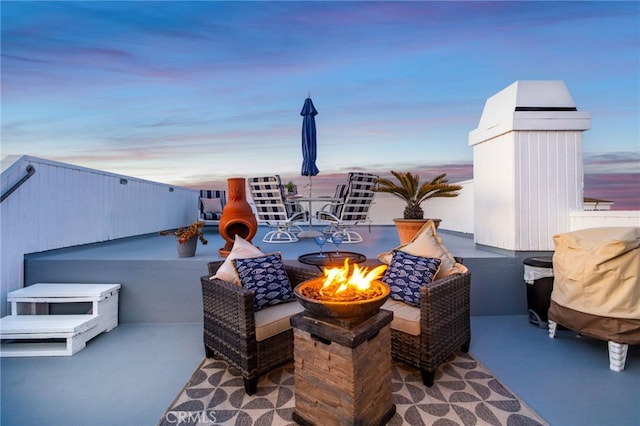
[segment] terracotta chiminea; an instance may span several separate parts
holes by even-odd
[[[250,243],[257,231],[257,221],[249,203],[246,201],[246,182],[244,178],[228,178],[228,194],[227,201],[218,225],[220,235],[224,238],[225,244],[223,248],[219,249],[219,254],[224,257],[228,256],[233,246],[235,235],[239,235]]]

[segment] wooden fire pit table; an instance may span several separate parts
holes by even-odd
[[[349,329],[316,320],[301,313],[291,318],[294,335],[295,397],[294,421],[302,425],[384,425],[394,416],[396,407],[392,399],[391,374],[390,325],[393,315],[390,311],[380,310],[377,314],[353,328]]]
[[[322,301],[305,295],[307,288],[313,290],[324,282],[322,277],[300,283],[293,292],[305,309],[303,313],[295,315],[290,320],[294,335],[295,401],[294,421],[302,425],[385,425],[393,416],[396,409],[392,399],[391,378],[391,348],[390,325],[393,318],[393,312],[379,309],[389,295],[389,286],[379,281],[373,281],[370,287],[374,289],[372,298],[348,302],[330,300]]]

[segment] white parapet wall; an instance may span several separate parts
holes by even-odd
[[[425,218],[436,218],[442,220],[439,229],[443,229],[463,233],[473,233],[473,180],[467,180],[453,183],[463,187],[458,197],[452,198],[437,198],[431,199],[423,203],[422,207],[424,211]],[[374,225],[393,225],[393,219],[402,217],[405,206],[405,202],[401,200],[397,197],[386,193],[376,193],[373,204],[368,215]]]
[[[436,198],[428,200],[424,205],[425,217],[442,219],[438,229],[448,230],[468,234],[472,234],[474,229],[474,184],[473,180],[467,180],[451,183],[462,186],[459,196],[454,198]]]
[[[36,171],[3,200],[0,207],[0,218],[1,222],[0,243],[2,254],[1,271],[0,314],[6,315],[6,293],[23,287],[23,263],[25,254],[134,236],[187,225],[196,220],[198,191],[106,172],[29,156],[3,157],[1,188],[3,195],[8,193],[26,174],[27,169]]]

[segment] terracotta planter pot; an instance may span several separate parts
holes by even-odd
[[[401,245],[407,244],[413,239],[416,234],[428,220],[432,220],[434,222],[436,229],[437,229],[442,219],[403,219],[397,218],[393,219],[397,230]]]
[[[197,248],[198,236],[191,238],[183,244],[178,243],[180,238],[176,237],[176,243],[178,255],[180,257],[194,257]]]
[[[246,201],[246,180],[243,178],[228,178],[228,198],[218,225],[220,235],[224,238],[225,244],[223,248],[219,249],[219,254],[224,257],[228,256],[233,246],[235,235],[239,235],[250,243],[257,231],[257,221],[249,203]]]

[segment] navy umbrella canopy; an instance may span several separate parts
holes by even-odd
[[[316,165],[317,143],[315,117],[318,114],[310,97],[306,98],[300,115],[303,115],[302,135],[302,145],[303,161],[301,171],[302,176],[313,176],[318,175],[319,171]]]
[[[320,172],[316,165],[317,143],[315,116],[318,114],[309,95],[306,99],[300,114],[303,116],[302,135],[302,148],[303,160],[301,170],[302,176],[309,176],[309,227],[308,231],[299,232],[298,236],[303,238],[308,237],[315,237],[323,234],[312,230],[311,200],[312,196],[312,181],[311,177],[316,175]]]

